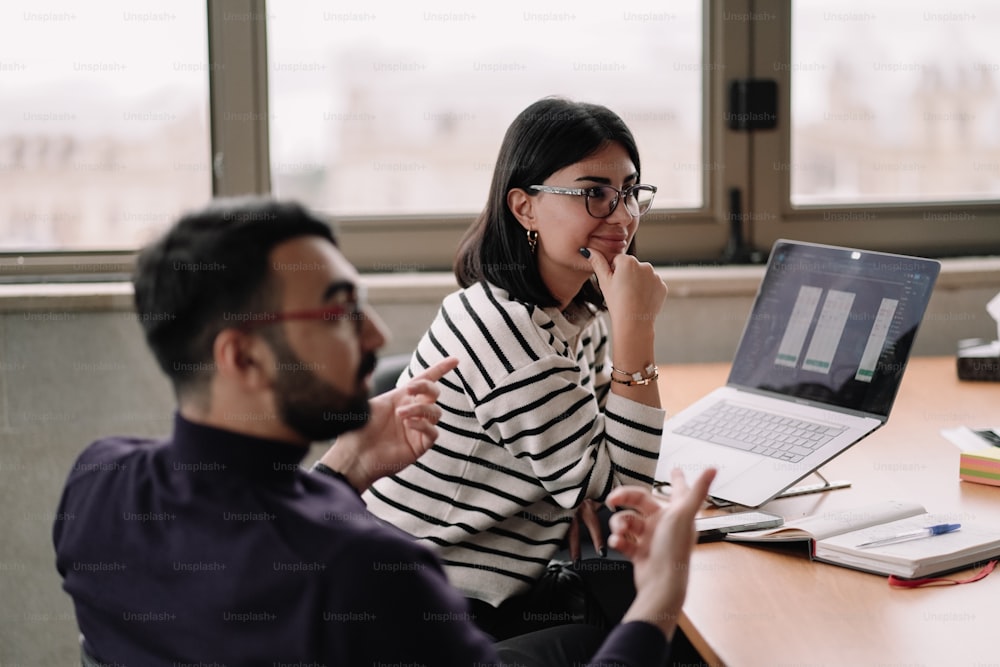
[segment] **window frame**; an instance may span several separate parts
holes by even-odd
[[[268,102],[266,31],[266,0],[246,0],[219,2],[207,1],[207,15],[210,74],[209,79],[213,193],[216,197],[269,193],[271,186],[268,136],[270,116]]]

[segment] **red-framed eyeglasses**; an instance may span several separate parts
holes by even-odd
[[[247,330],[252,330],[260,327],[287,321],[304,320],[319,320],[331,322],[354,321],[356,326],[360,328],[361,324],[365,317],[364,312],[367,302],[367,291],[364,286],[357,286],[351,290],[347,301],[320,308],[268,313],[239,314],[240,328]]]

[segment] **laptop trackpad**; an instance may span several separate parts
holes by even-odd
[[[748,454],[739,450],[689,439],[678,436],[673,436],[678,439],[664,445],[670,450],[662,453],[658,466],[656,476],[656,481],[669,482],[672,469],[677,468],[683,471],[689,481],[701,473],[706,468],[713,467],[719,470],[713,484],[713,488],[720,487],[736,479],[754,466],[762,462],[760,456]],[[676,440],[687,441],[682,444]]]

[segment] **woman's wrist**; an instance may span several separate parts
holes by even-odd
[[[641,370],[635,371],[626,371],[612,365],[612,369],[611,380],[616,383],[628,386],[645,385],[655,382],[659,378],[658,369],[654,363],[650,362],[644,366]]]
[[[612,331],[624,336],[631,337],[652,339],[655,332],[655,324],[658,313],[642,313],[631,312],[619,315],[611,314],[609,317]]]

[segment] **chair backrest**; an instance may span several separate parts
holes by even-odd
[[[81,667],[105,667],[107,666],[97,660],[86,651],[83,635],[80,635],[80,642]]]
[[[411,358],[411,354],[395,354],[384,356],[379,358],[376,364],[372,379],[372,390],[371,395],[375,396],[386,392],[394,388],[400,375],[408,366]]]

